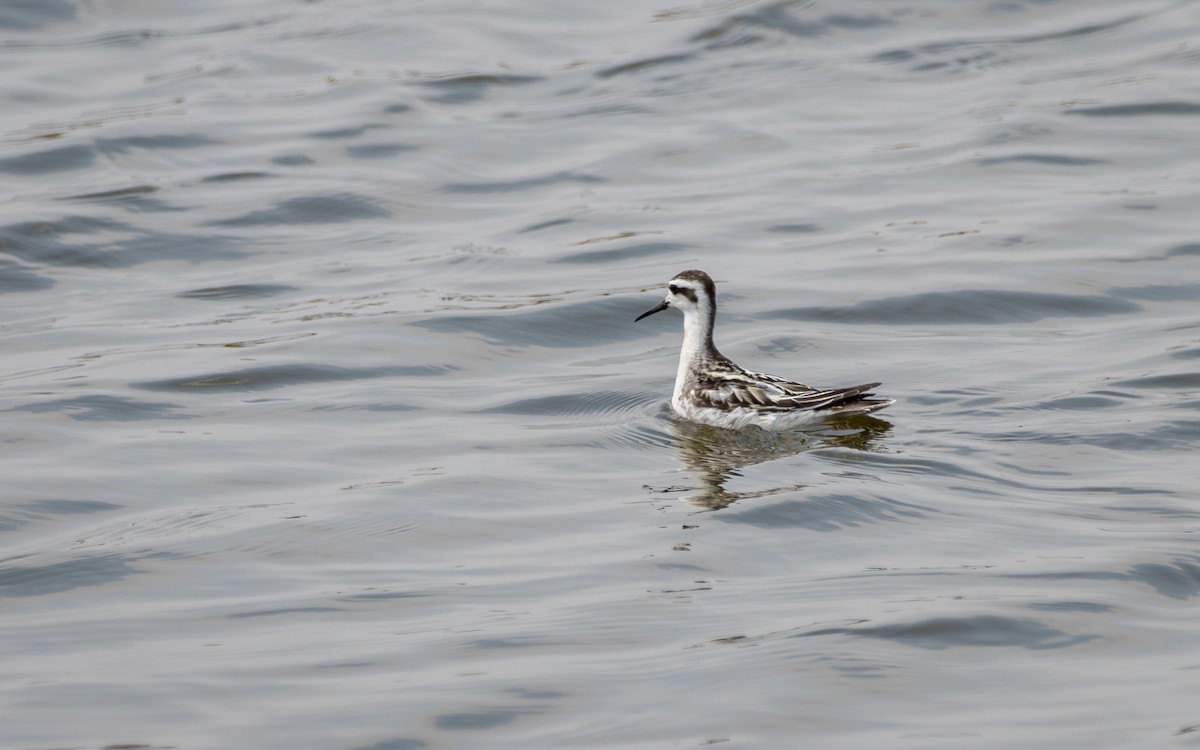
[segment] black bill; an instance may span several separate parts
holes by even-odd
[[[639,321],[644,318],[667,309],[668,309],[669,305],[665,300],[655,307],[638,316],[635,320],[635,322]]]

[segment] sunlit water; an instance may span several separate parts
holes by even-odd
[[[1199,740],[1200,344],[1200,2],[697,2],[690,3],[201,2],[17,0],[0,6],[0,391],[4,420],[0,651],[0,744],[7,748],[675,748],[1122,748],[1195,747]],[[720,348],[744,365],[828,387],[882,379],[889,410],[803,434],[733,433],[675,422],[667,408],[681,328],[673,312],[634,323],[674,273],[695,266],[718,279]]]

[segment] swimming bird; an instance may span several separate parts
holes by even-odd
[[[660,304],[637,317],[635,322],[669,308],[679,309],[684,314],[684,335],[671,405],[679,415],[693,422],[734,429],[754,425],[770,431],[789,430],[833,417],[874,412],[892,404],[895,400],[877,397],[870,391],[881,383],[870,383],[849,387],[820,389],[771,375],[745,370],[720,353],[714,345],[713,334],[717,306],[715,284],[708,274],[699,270],[685,270],[669,281],[665,298]]]

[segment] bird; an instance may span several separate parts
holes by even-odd
[[[747,370],[720,353],[714,344],[713,335],[717,307],[715,284],[708,274],[700,270],[687,270],[678,274],[668,283],[666,296],[661,303],[637,317],[635,322],[669,308],[675,308],[684,314],[684,335],[671,404],[677,414],[689,421],[736,430],[752,425],[770,431],[787,431],[842,416],[875,412],[896,402],[892,399],[876,397],[871,391],[881,383],[876,382],[847,387],[821,389],[772,375]]]

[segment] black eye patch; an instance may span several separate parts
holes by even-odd
[[[671,283],[668,287],[669,292],[672,294],[680,294],[680,287]]]

